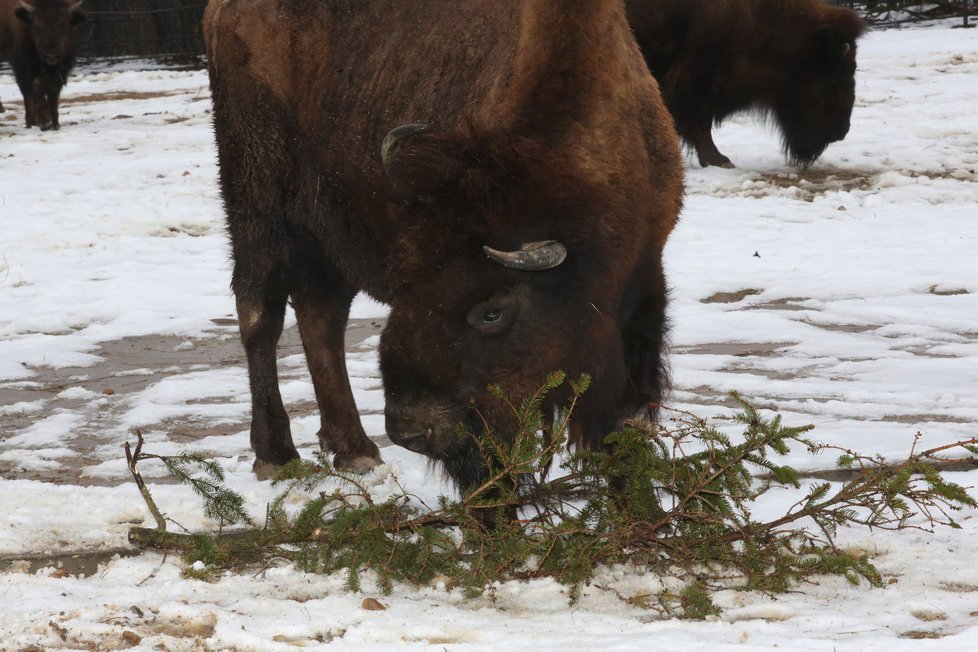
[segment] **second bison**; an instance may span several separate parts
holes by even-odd
[[[717,150],[710,129],[736,112],[751,111],[768,114],[782,131],[784,152],[793,163],[808,165],[815,161],[830,143],[843,139],[848,132],[855,94],[856,43],[867,27],[854,11],[829,5],[822,0],[628,0],[629,19],[645,58],[657,80],[683,140],[695,150],[701,166],[733,167],[730,159]]]
[[[42,130],[59,129],[59,97],[68,75],[74,64],[76,51],[76,27],[86,20],[86,14],[81,10],[82,0],[0,0],[0,53],[10,62],[16,81],[24,99],[26,127],[39,126]]]

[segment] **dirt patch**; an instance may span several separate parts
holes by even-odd
[[[737,189],[710,187],[709,194],[716,196],[735,196],[753,198],[764,198],[776,193],[789,193],[793,199],[810,202],[831,193],[866,193],[892,182],[894,176],[910,179],[942,179],[978,183],[978,174],[974,168],[954,168],[926,170],[896,169],[869,170],[865,169],[847,169],[820,166],[810,169],[799,169],[788,171],[756,172]],[[840,211],[846,211],[845,206],[839,206]]]
[[[967,295],[971,293],[968,290],[963,288],[940,288],[937,284],[929,286],[928,293],[940,296],[950,296]]]
[[[809,300],[808,298],[800,297],[786,297],[788,298],[777,299],[762,303],[753,304],[745,308],[749,310],[766,310],[789,311],[796,311],[809,310],[811,309],[799,304]]]
[[[831,332],[860,334],[876,330],[881,326],[874,324],[851,324],[841,323],[843,324],[817,322],[809,319],[802,319],[801,322],[820,329]]]
[[[904,632],[899,635],[902,638],[917,640],[938,639],[943,638],[949,635],[948,633],[944,633],[935,631],[909,630],[911,631]]]
[[[813,196],[823,194],[830,191],[840,191],[867,190],[872,187],[876,180],[878,173],[874,171],[862,170],[848,170],[829,168],[819,168],[789,172],[767,173],[756,177],[755,182],[759,181],[778,188],[795,188]]]
[[[953,582],[951,583],[942,583],[939,585],[942,590],[954,593],[967,593],[978,592],[978,585]]]
[[[155,99],[165,97],[183,95],[187,94],[185,90],[177,90],[173,91],[137,92],[136,91],[122,92],[113,92],[70,96],[70,95],[62,97],[60,105],[86,104],[126,100],[142,100]]]
[[[749,288],[740,290],[733,292],[718,292],[700,301],[703,303],[709,304],[716,303],[736,303],[742,301],[745,297],[761,294],[763,290]]]
[[[972,423],[969,419],[940,414],[915,414],[911,415],[885,415],[879,419],[883,422],[913,425],[923,423],[943,423],[966,424]]]
[[[745,343],[715,343],[684,347],[680,346],[674,347],[673,354],[714,355],[721,355],[743,357],[753,356],[762,357],[773,357],[777,355],[779,350],[797,344],[794,342],[749,342]]]

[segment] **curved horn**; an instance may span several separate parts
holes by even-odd
[[[846,57],[852,49],[852,44],[848,42],[844,42],[841,47],[841,56]]]
[[[35,7],[24,0],[20,0],[20,4],[22,8],[29,12],[33,13],[35,11]]]
[[[389,161],[401,143],[406,139],[410,137],[426,131],[430,128],[426,125],[412,123],[399,126],[393,129],[387,134],[383,140],[381,148],[382,161],[385,167],[388,165]]]
[[[563,263],[567,254],[567,249],[560,242],[551,240],[536,242],[526,243],[517,251],[507,252],[499,251],[484,245],[483,250],[490,259],[505,267],[522,271],[542,271],[554,268]]]

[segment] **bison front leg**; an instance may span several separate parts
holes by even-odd
[[[25,127],[29,129],[36,125],[40,124],[41,119],[38,99],[32,94],[24,96],[25,118]]]
[[[710,114],[704,113],[693,122],[691,137],[693,146],[697,154],[698,161],[702,167],[715,166],[731,169],[735,167],[728,157],[720,153],[712,137],[713,118]]]
[[[30,129],[35,123],[37,109],[35,107],[37,100],[35,90],[35,85],[30,75],[23,70],[15,67],[14,71],[16,80],[24,101],[25,117],[25,127]]]
[[[686,64],[673,66],[659,78],[660,90],[669,110],[674,118],[677,130],[686,145],[694,148],[701,166],[706,167],[711,165],[728,168],[734,167],[729,158],[720,153],[712,137],[712,129],[714,122],[714,110],[708,101],[712,94],[711,81],[717,74],[716,70],[708,63],[709,57],[699,53],[685,53]]]
[[[334,454],[333,465],[339,470],[363,473],[382,463],[378,448],[367,436],[362,426],[349,381],[345,358],[345,332],[350,305],[356,292],[340,278],[339,272],[331,270],[327,273],[317,273],[315,285],[308,283],[292,292],[293,304],[308,366],[313,382],[321,419],[321,428],[318,435],[322,448]]]
[[[46,124],[42,126],[42,130],[47,130],[51,129],[60,130],[59,115],[59,109],[60,87],[55,84],[48,88],[44,98],[48,120]]]
[[[30,109],[27,110],[27,127],[38,126],[44,131],[49,130],[53,127],[53,123],[49,101],[45,81],[41,78],[34,78],[31,83],[31,96]],[[25,95],[25,109],[27,103]]]
[[[252,410],[250,442],[256,456],[253,468],[259,480],[271,479],[282,465],[299,457],[292,439],[289,419],[280,394],[278,382],[276,348],[282,330],[287,295],[284,289],[246,283],[236,278],[235,290],[240,332],[247,358]]]

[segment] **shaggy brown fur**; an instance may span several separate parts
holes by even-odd
[[[0,54],[10,62],[19,88],[24,98],[26,127],[38,126],[43,130],[60,128],[58,108],[60,94],[75,60],[76,40],[76,27],[86,19],[85,13],[80,9],[81,3],[69,0],[0,0]]]
[[[865,32],[865,25],[853,11],[829,5],[822,0],[627,0],[628,15],[647,63],[661,85],[663,95],[685,144],[695,148],[700,164],[733,167],[729,159],[717,150],[710,129],[733,113],[750,110],[768,114],[781,129],[785,152],[792,162],[807,165],[816,160],[830,143],[843,139],[848,132],[855,91],[856,41]]]
[[[248,361],[253,405],[251,439],[258,473],[297,457],[277,383],[275,351],[287,298],[292,298],[322,416],[321,443],[339,467],[365,469],[381,460],[360,424],[345,370],[342,338],[351,300],[359,289],[392,306],[380,348],[388,433],[394,441],[440,461],[461,487],[479,478],[482,460],[468,439],[456,436],[459,422],[481,432],[478,412],[503,435],[509,421],[486,391],[493,382],[514,398],[530,392],[554,369],[593,374],[594,384],[575,415],[575,439],[596,446],[618,421],[659,398],[663,385],[662,347],[666,293],[661,251],[680,210],[683,178],[677,140],[669,117],[628,28],[622,0],[323,0],[211,0],[204,16],[221,179],[234,258],[233,284]],[[567,248],[566,262],[550,270],[527,272],[505,268],[485,256],[483,245],[506,251],[543,240],[557,240]],[[381,155],[386,133],[411,122],[391,135],[386,159]]]

